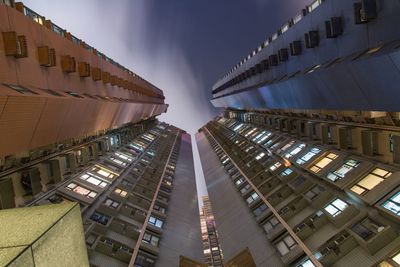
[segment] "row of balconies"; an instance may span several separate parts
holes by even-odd
[[[327,205],[336,199],[331,192],[331,191],[313,183],[310,179],[300,176],[295,172],[283,176],[279,174],[286,168],[283,164],[276,169],[276,173],[271,175],[269,171],[265,181],[257,186],[267,199],[274,207],[285,221],[288,222],[296,233],[303,241],[312,235],[319,237],[315,232],[329,222],[339,229],[345,225],[350,228],[349,221],[354,222],[361,219],[365,221],[365,211],[359,214],[359,210],[353,205],[349,205],[343,212],[336,216],[332,216],[326,209]],[[379,219],[383,227],[376,234],[372,239],[366,240],[350,230],[358,244],[371,254],[375,254],[379,250],[383,248],[397,237],[397,233],[385,219]],[[244,199],[255,193],[244,180],[230,161],[226,159],[226,155],[220,150],[216,150],[221,159],[222,163],[233,179],[236,186],[240,190],[245,189],[245,191],[241,191]],[[262,225],[273,218],[272,212],[258,199],[248,205],[255,214],[257,221]],[[278,223],[271,232],[267,232],[267,238],[276,243],[278,243],[286,236],[284,227]],[[302,250],[297,248],[291,251],[289,255],[285,255],[282,259],[286,264],[302,255]],[[317,212],[303,220],[304,221],[295,226],[293,222],[304,216],[310,208],[318,210]],[[350,252],[353,247],[347,250],[343,248],[339,256],[335,258],[335,262],[345,255],[345,251]],[[209,141],[215,149],[216,142]],[[219,136],[216,129],[212,134]],[[263,189],[264,183],[268,189]],[[269,164],[272,165],[276,162],[275,160]],[[287,186],[282,184],[287,182]],[[325,260],[320,261],[325,264]],[[271,181],[276,181],[275,183],[271,183]],[[273,186],[269,187],[267,186],[272,184]],[[314,189],[317,186],[319,190]]]

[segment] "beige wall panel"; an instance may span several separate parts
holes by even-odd
[[[7,101],[7,96],[0,96],[0,119],[3,112],[5,105]]]
[[[47,100],[41,116],[29,146],[28,149],[40,147],[46,145],[50,143],[55,143],[57,140],[58,134],[61,129],[61,127],[64,122],[65,116],[68,110],[69,106],[69,101],[65,99],[49,98]]]
[[[9,97],[2,114],[0,118],[0,155],[4,155],[13,154],[24,150],[28,147],[34,131],[39,119],[40,114],[45,104],[45,99],[36,97]]]
[[[79,137],[83,135],[84,131],[82,129],[84,121],[85,113],[87,102],[84,100],[79,99],[75,99],[70,101],[68,110],[65,115],[63,122],[60,128],[60,133],[59,131],[57,140],[62,141],[71,138],[75,137]]]

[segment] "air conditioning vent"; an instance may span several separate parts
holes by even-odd
[[[330,21],[325,21],[326,35],[327,38],[335,38],[343,34],[343,27],[342,18],[340,17],[332,17]]]
[[[314,48],[318,46],[319,44],[320,39],[319,36],[319,32],[315,30],[311,31],[309,31],[309,32],[305,34],[305,38],[306,48]]]
[[[354,12],[355,24],[360,24],[367,23],[377,18],[377,5],[376,0],[362,0],[361,2],[355,3],[353,4]]]
[[[269,57],[269,65],[272,66],[278,66],[278,56],[275,54],[271,55]]]
[[[286,48],[282,48],[284,49],[281,49],[278,51],[279,61],[284,62],[288,60],[289,56],[288,49]]]
[[[104,84],[110,83],[111,79],[111,76],[109,72],[102,72],[102,79]]]
[[[93,81],[97,81],[101,80],[102,76],[102,72],[101,72],[100,68],[93,67],[91,70],[92,74],[92,77]]]
[[[290,44],[290,52],[291,56],[297,56],[301,54],[302,52],[302,48],[301,41],[297,40],[299,41],[295,41],[291,43]]]
[[[78,64],[78,68],[79,76],[82,77],[89,77],[90,75],[90,64],[85,62],[79,62]]]
[[[3,39],[4,43],[4,48],[6,56],[13,56],[16,58],[23,58],[28,56],[27,44],[26,37],[23,35],[17,36],[16,32],[15,31],[12,31],[8,32],[2,32]]]
[[[47,46],[41,46],[37,48],[39,49],[38,50],[39,64],[42,66],[47,67],[51,67],[56,66],[56,56],[55,49],[51,48],[50,48]]]
[[[64,55],[66,56],[61,56],[61,63],[62,71],[67,73],[71,73],[76,72],[76,65],[75,58],[68,55]]]

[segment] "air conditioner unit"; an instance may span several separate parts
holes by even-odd
[[[290,44],[290,52],[291,56],[297,56],[301,54],[302,50],[302,46],[301,41],[297,40],[299,41],[295,41],[291,43]]]
[[[48,67],[52,67],[56,65],[56,58],[55,49],[51,48],[50,48],[47,46],[41,46],[37,48],[39,49],[38,50],[39,63],[41,66]]]
[[[326,35],[327,38],[335,38],[343,34],[343,28],[342,17],[332,17],[329,21],[325,21]]]
[[[93,81],[98,81],[102,79],[102,73],[100,69],[100,68],[93,67],[91,70],[92,74],[92,77]]]
[[[353,6],[354,12],[355,24],[360,24],[367,23],[377,18],[377,5],[376,0],[363,0],[360,2],[356,3],[355,2]]]
[[[283,48],[278,51],[279,61],[283,62],[288,60],[289,56],[288,50],[287,48]]]
[[[89,77],[90,75],[90,64],[85,62],[79,62],[78,64],[78,68],[79,76],[82,77]]]
[[[278,56],[275,54],[271,55],[269,57],[269,65],[272,66],[278,66]]]
[[[23,58],[28,56],[28,52],[27,45],[26,37],[23,35],[17,36],[17,34],[14,30],[9,32],[2,32],[3,39],[4,45],[4,49],[6,56],[13,56],[16,58]]]
[[[61,56],[61,63],[62,71],[68,73],[72,73],[76,71],[76,65],[75,58],[68,55],[64,55],[66,56]]]
[[[306,48],[314,48],[318,46],[319,44],[320,39],[319,36],[319,32],[316,30],[312,30],[314,31],[310,31],[307,33],[305,33],[305,38]]]

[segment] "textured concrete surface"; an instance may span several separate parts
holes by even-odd
[[[0,266],[4,266],[8,265],[13,266],[88,266],[88,261],[79,206],[76,202],[67,204],[39,206],[5,210],[0,211]]]
[[[160,244],[160,253],[156,266],[162,267],[171,266],[179,266],[179,261],[181,255],[200,262],[204,261],[202,249],[202,244],[199,213],[195,179],[194,167],[191,142],[190,135],[184,134],[182,137],[182,141],[175,174],[172,193],[167,212],[168,216]]]
[[[267,240],[265,235],[261,228],[257,223],[246,203],[241,197],[230,178],[223,168],[216,154],[203,133],[196,134],[196,139],[210,200],[212,205],[215,220],[220,242],[225,259],[229,259],[235,256],[247,247],[248,247],[257,266],[282,266],[279,256],[271,245]]]

